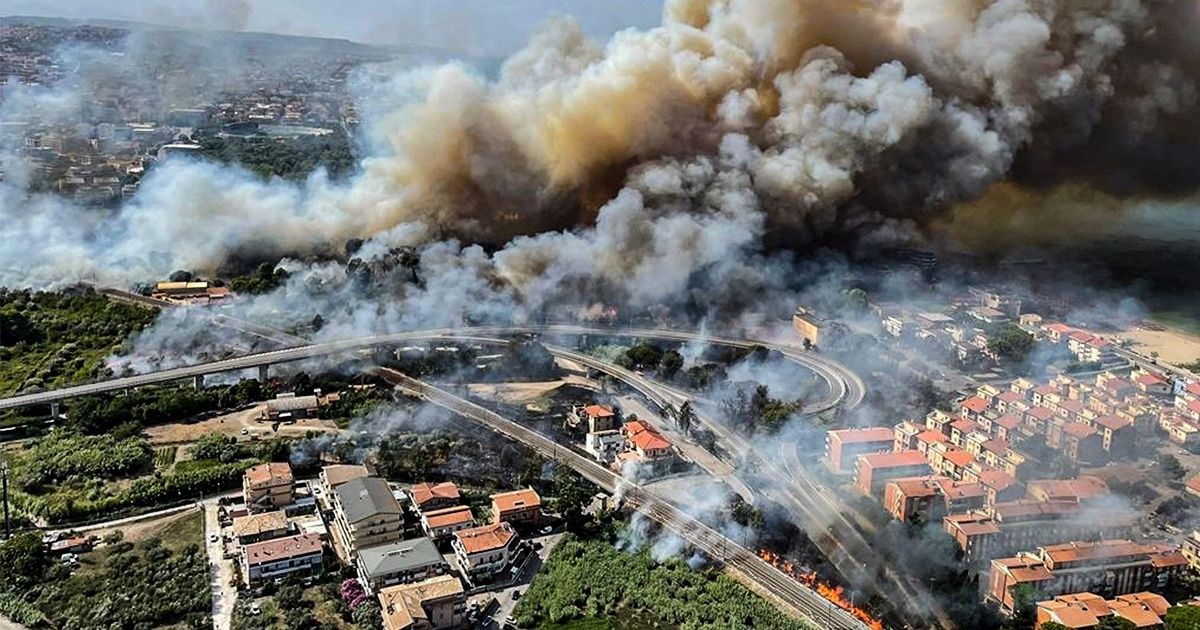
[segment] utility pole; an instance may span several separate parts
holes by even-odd
[[[8,477],[9,467],[7,461],[0,464],[0,487],[2,487],[2,494],[5,540],[11,537],[10,517],[9,513],[8,490]]]

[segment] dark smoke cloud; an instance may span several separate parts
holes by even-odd
[[[88,273],[112,282],[139,280],[177,268],[212,269],[250,250],[264,257],[336,253],[347,238],[371,238],[389,245],[421,245],[454,237],[495,248],[478,254],[477,272],[531,304],[571,288],[645,303],[688,292],[700,271],[706,277],[740,278],[759,267],[765,241],[794,250],[830,240],[864,246],[922,240],[931,220],[1010,176],[1022,184],[1111,182],[1122,191],[1181,193],[1194,186],[1196,133],[1186,121],[1196,109],[1198,8],[1193,0],[977,1],[678,0],[668,4],[661,27],[619,33],[601,49],[568,20],[553,20],[490,81],[462,64],[399,73],[366,92],[368,155],[355,178],[333,183],[319,172],[302,185],[260,181],[243,171],[194,162],[169,163],[149,177],[135,201],[101,221],[54,200],[7,189],[0,196],[5,250],[0,259],[7,284],[54,284]],[[1169,157],[1172,168],[1146,168],[1145,153]],[[43,249],[48,224],[68,226]],[[1063,159],[1075,155],[1104,156],[1090,160]]]

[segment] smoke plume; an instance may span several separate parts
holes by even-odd
[[[147,177],[135,199],[109,216],[5,185],[0,197],[0,280],[11,285],[49,285],[87,276],[113,282],[140,280],[178,268],[216,269],[233,257],[336,256],[346,239],[382,237],[392,245],[422,245],[447,239],[482,243],[477,270],[532,303],[570,287],[644,303],[687,290],[701,270],[707,278],[738,279],[760,265],[762,251],[835,242],[861,247],[922,239],[932,219],[1005,179],[1036,190],[1050,183],[1102,188],[1111,196],[1194,194],[1200,139],[1188,120],[1196,109],[1200,48],[1195,39],[1200,10],[1194,1],[1136,2],[1128,0],[877,1],[779,0],[675,0],[667,4],[661,27],[620,32],[601,48],[567,19],[552,20],[490,80],[464,65],[452,64],[402,72],[363,89],[367,156],[348,181],[332,181],[320,171],[300,185],[262,181],[239,169],[171,160]]]

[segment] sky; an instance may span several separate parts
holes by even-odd
[[[481,56],[503,56],[522,46],[532,29],[551,15],[573,15],[589,35],[602,40],[618,30],[631,27],[643,28],[657,24],[662,13],[662,0],[188,0],[184,2],[165,0],[4,0],[1,10],[4,15],[33,15],[82,19],[93,18],[121,19],[183,27],[264,32],[338,38],[379,45],[421,45]]]

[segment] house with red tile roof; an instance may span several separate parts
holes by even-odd
[[[457,505],[460,500],[460,493],[456,485],[452,482],[428,483],[417,483],[408,491],[412,502],[419,512],[447,508]]]

